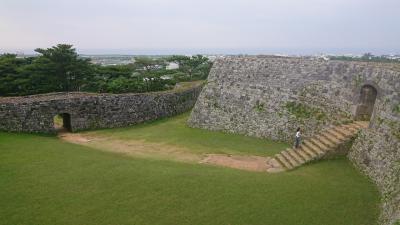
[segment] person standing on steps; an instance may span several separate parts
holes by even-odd
[[[301,131],[300,127],[298,128],[297,129],[295,137],[295,148],[299,148],[301,136],[300,130]]]

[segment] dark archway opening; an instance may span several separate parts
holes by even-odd
[[[55,116],[54,117],[54,127],[57,132],[70,132],[72,131],[71,126],[71,118],[70,114],[66,113],[61,113],[63,114],[58,114]]]
[[[363,85],[361,89],[358,103],[356,111],[355,118],[357,120],[369,121],[372,115],[374,109],[374,105],[376,100],[377,94],[377,89],[370,85]]]

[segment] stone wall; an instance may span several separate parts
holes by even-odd
[[[172,91],[132,94],[104,94],[82,93],[77,92],[73,93],[57,93],[19,97],[14,97],[0,98],[0,130],[22,132],[31,132],[54,133],[54,115],[66,113],[70,115],[71,121],[71,130],[73,131],[102,128],[108,128],[126,126],[160,118],[175,115],[186,111],[192,108],[202,88],[202,83],[196,82],[176,89]]]
[[[400,223],[400,107],[398,99],[395,104],[392,104],[393,97],[387,96],[382,100],[375,104],[375,114],[371,121],[370,128],[361,132],[355,141],[349,154],[349,157],[355,164],[359,168],[374,180],[382,194],[383,206],[381,217],[383,224],[393,224],[397,219]],[[400,91],[398,91],[397,96],[400,95]],[[400,90],[399,86],[397,90]]]
[[[275,57],[264,56],[246,56],[242,57],[228,57],[216,61],[210,73],[208,81],[200,95],[189,120],[189,125],[195,127],[230,132],[291,142],[297,126],[303,128],[303,136],[308,137],[330,126],[351,121],[356,116],[357,108],[360,104],[362,88],[367,85],[377,90],[377,95],[371,121],[371,128],[364,132],[356,139],[351,151],[350,157],[355,164],[375,181],[384,197],[382,219],[383,223],[388,224],[397,218],[400,211],[398,194],[400,189],[398,182],[399,176],[398,166],[399,162],[400,122],[400,71],[391,64],[333,61],[328,61],[317,59]]]

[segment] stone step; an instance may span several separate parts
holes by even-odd
[[[305,162],[301,156],[297,153],[297,150],[301,150],[299,149],[287,149],[286,151],[300,164],[304,164]]]
[[[359,129],[363,128],[363,126],[359,124],[354,122],[355,123],[347,124],[355,128]]]
[[[322,153],[318,153],[321,154],[322,154],[326,151],[329,150],[329,147],[320,142],[318,139],[314,138],[311,139],[307,142],[305,142],[307,146],[308,145],[313,150],[317,152],[318,152],[318,151]]]
[[[275,173],[282,172],[288,169],[286,167],[285,168],[275,157],[271,159],[267,162],[270,165],[272,165],[272,167],[269,167],[266,171],[270,173]]]
[[[346,129],[353,134],[357,132],[358,130],[358,129],[353,127],[349,125],[343,125],[342,127]]]
[[[334,127],[324,130],[318,135],[316,135],[310,139],[305,140],[300,144],[300,148],[294,149],[289,148],[275,155],[274,159],[285,169],[290,170],[301,165],[305,163],[319,158],[323,155],[328,151],[335,148],[340,144],[357,134],[358,131],[367,127],[370,123],[357,121],[351,124],[347,124]]]
[[[341,141],[343,141],[347,140],[346,136],[342,134],[341,134],[338,132],[333,129],[335,128],[330,129],[327,130],[326,129],[327,133],[331,134],[336,138]]]
[[[364,127],[356,123],[351,123],[353,124],[349,124],[349,126],[358,130],[365,128]]]
[[[300,156],[301,156],[305,163],[306,162],[310,161],[312,160],[312,156],[311,156],[307,153],[303,150],[305,149],[300,148],[295,150]]]
[[[288,152],[284,151],[282,151],[281,154],[293,167],[297,167],[299,164]]]
[[[353,128],[345,127],[341,127],[342,131],[347,131],[349,135],[347,136],[352,137],[353,137],[358,130]]]
[[[369,127],[369,122],[361,121],[355,121],[355,123],[359,124],[363,129],[364,127],[364,129]]]
[[[275,157],[271,159],[266,163],[270,165],[271,165],[275,168],[279,168],[283,167],[283,165],[277,161]]]
[[[333,135],[328,132],[322,132],[321,136],[322,136],[327,139],[334,144],[335,144],[335,146],[339,145],[341,142],[342,144],[342,140],[340,140]]]
[[[308,147],[304,145],[302,145],[300,146],[303,151],[307,154],[308,154],[311,159],[317,158],[319,155],[319,154],[312,150]]]
[[[339,127],[336,127],[332,129],[334,130],[334,131],[339,133],[343,135],[347,138],[350,138],[352,135],[352,133],[348,131],[347,130],[347,129]]]
[[[343,139],[339,138],[338,138],[334,135],[328,132],[323,132],[322,134],[323,136],[337,145],[343,142]]]
[[[293,169],[293,166],[280,154],[276,154],[275,156],[275,160],[276,158],[277,160],[284,168],[289,169]]]
[[[344,128],[340,127],[335,127],[335,129],[332,129],[336,132],[337,132],[342,135],[347,139],[351,137],[352,137],[353,134],[351,132]]]
[[[322,135],[318,135],[314,138],[320,141],[322,143],[330,148],[333,148],[337,145],[331,141],[323,136]]]

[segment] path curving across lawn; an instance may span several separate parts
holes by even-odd
[[[164,159],[183,162],[209,164],[228,167],[245,170],[263,172],[270,171],[274,172],[282,171],[280,167],[270,156],[285,149],[288,145],[286,143],[278,142],[235,134],[231,134],[188,127],[186,124],[188,117],[188,113],[174,117],[150,122],[131,127],[93,131],[77,133],[60,133],[59,136],[62,140],[104,151],[113,152],[136,157],[158,159]]]
[[[157,143],[184,148],[188,151],[195,154],[208,154],[212,153],[221,154],[247,155],[268,156],[272,156],[288,147],[287,143],[272,141],[265,139],[258,138],[235,134],[211,131],[195,128],[188,127],[186,123],[190,113],[185,113],[174,117],[162,119],[133,126],[124,128],[106,129],[96,131],[84,132],[86,135],[106,138],[108,139],[129,141],[136,140],[154,143]]]

